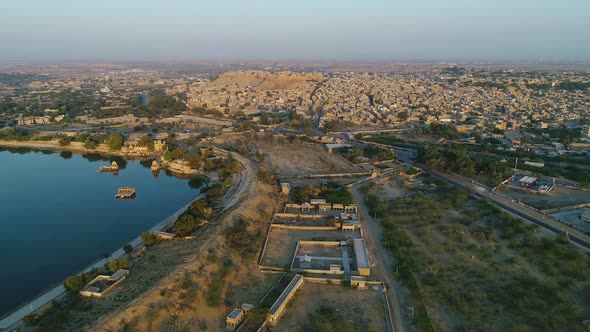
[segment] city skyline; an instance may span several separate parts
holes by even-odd
[[[419,60],[459,61],[466,60],[531,61],[587,61],[590,57],[590,46],[584,42],[590,38],[589,5],[581,1],[570,0],[558,2],[522,0],[515,4],[505,0],[488,3],[458,0],[441,3],[425,0],[416,3],[374,0],[359,3],[352,1],[325,1],[319,4],[308,1],[281,3],[265,1],[209,3],[182,1],[127,1],[123,4],[109,0],[90,4],[66,0],[28,2],[4,2],[0,4],[0,18],[5,29],[0,29],[0,41],[4,46],[0,62],[120,61],[197,60],[266,60],[270,59],[368,61]]]

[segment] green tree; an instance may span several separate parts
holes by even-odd
[[[76,275],[75,276],[71,276],[65,279],[64,283],[63,283],[65,288],[69,291],[74,293],[79,291],[83,288],[85,284],[81,275]]]
[[[70,137],[66,136],[62,136],[64,137],[59,138],[58,143],[61,146],[65,146],[69,145],[71,141]]]
[[[150,246],[156,243],[157,239],[156,235],[152,233],[146,233],[148,232],[141,234],[141,239],[143,243],[147,246]]]
[[[154,150],[154,145],[153,141],[149,136],[145,135],[141,137],[140,138],[138,142],[138,146],[145,147],[147,147],[148,151],[153,152]]]
[[[133,247],[128,243],[129,244],[126,244],[123,248],[126,253],[131,253],[133,251]]]
[[[397,117],[398,117],[400,121],[405,122],[408,118],[409,117],[408,112],[404,110],[405,111],[401,111],[397,113]]]
[[[185,155],[185,159],[188,163],[191,168],[196,168],[200,165],[202,160],[200,154],[193,152],[192,152]]]
[[[85,148],[91,150],[93,150],[97,148],[99,144],[90,137],[88,137],[85,142],[84,145]]]
[[[116,151],[121,149],[123,145],[124,141],[124,138],[122,134],[118,133],[115,134],[110,136],[108,140],[107,141],[107,146],[108,146],[110,150]]]
[[[126,258],[118,258],[120,259],[115,259],[111,260],[108,264],[109,269],[111,272],[115,272],[121,269],[127,269],[128,267],[128,259]]]
[[[182,236],[186,236],[191,234],[196,228],[196,223],[195,219],[192,215],[188,214],[183,214],[178,218],[173,227],[173,230],[177,235]]]
[[[195,217],[203,219],[209,218],[212,214],[213,216],[213,211],[206,199],[199,199],[191,204],[188,209],[189,213]]]

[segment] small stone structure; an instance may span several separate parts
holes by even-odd
[[[115,197],[121,199],[130,198],[134,198],[136,194],[136,189],[133,187],[121,187],[120,189],[119,187],[117,194],[116,193]]]
[[[275,302],[271,307],[268,313],[268,317],[267,318],[268,322],[272,323],[276,322],[285,309],[288,302],[294,295],[298,288],[303,284],[304,280],[302,275],[296,274],[295,276],[288,285]]]
[[[114,287],[123,281],[129,274],[129,270],[120,269],[110,276],[100,275],[95,278],[87,284],[84,287],[79,293],[81,295],[87,297],[101,297],[108,292]]]
[[[240,308],[235,308],[226,318],[226,328],[229,330],[235,330],[240,323],[241,323],[244,318],[244,310]]]

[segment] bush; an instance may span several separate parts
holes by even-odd
[[[133,251],[133,248],[130,244],[126,244],[123,248],[125,252],[129,254],[130,253]]]
[[[84,146],[86,149],[93,150],[97,148],[98,147],[98,143],[93,140],[93,139],[89,137],[89,138],[86,139]]]
[[[66,146],[70,144],[71,142],[71,141],[70,137],[65,136],[60,138],[59,137],[58,144],[61,146]]]
[[[115,259],[111,260],[108,264],[109,269],[111,272],[115,272],[121,269],[127,269],[128,267],[128,259],[126,258],[118,258],[120,259]]]
[[[142,241],[146,246],[150,246],[156,243],[157,239],[156,235],[152,233],[144,233],[141,235],[141,239]]]
[[[107,144],[107,145],[111,151],[112,150],[116,151],[121,149],[123,145],[124,141],[124,138],[122,134],[118,133],[113,135],[108,139]]]
[[[199,224],[196,218],[189,214],[182,214],[176,221],[173,227],[173,232],[180,236],[185,236],[189,235],[196,230]]]
[[[74,275],[76,276],[71,276],[67,278],[64,282],[64,287],[69,291],[74,293],[79,291],[83,288],[85,284],[82,278],[82,276],[78,275]]]

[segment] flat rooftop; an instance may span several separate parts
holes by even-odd
[[[278,298],[268,312],[272,315],[274,315],[283,304],[288,296],[303,277],[302,275],[298,274],[292,279],[292,280],[281,294],[279,298]]]
[[[235,319],[241,314],[242,310],[243,309],[235,308],[228,316],[229,318],[234,319]]]
[[[354,239],[353,242],[355,253],[357,264],[357,268],[361,269],[362,268],[369,268],[368,262],[368,258],[366,252],[364,240],[360,239]]]

